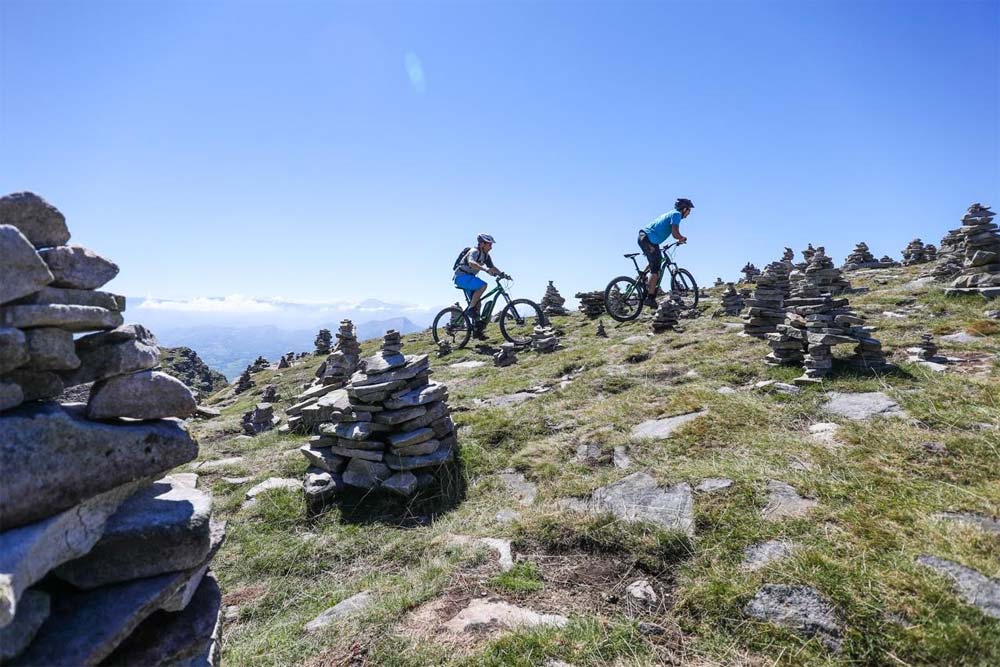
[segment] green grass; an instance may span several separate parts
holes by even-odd
[[[544,356],[526,352],[509,368],[453,369],[452,362],[484,357],[469,348],[432,361],[436,380],[448,384],[460,439],[466,498],[454,508],[421,521],[361,521],[335,508],[310,520],[298,493],[264,495],[253,509],[239,509],[248,486],[270,476],[300,477],[307,465],[295,451],[305,437],[272,433],[238,441],[239,419],[269,382],[277,386],[287,407],[322,359],[312,356],[288,370],[256,373],[254,390],[233,398],[223,391],[211,401],[223,408],[221,418],[196,424],[204,459],[244,456],[234,469],[203,474],[200,483],[214,492],[216,513],[229,522],[229,537],[214,566],[239,615],[224,627],[224,663],[234,665],[306,665],[365,664],[390,665],[540,665],[553,658],[577,665],[735,664],[758,665],[1000,665],[1000,622],[959,601],[948,583],[914,562],[924,552],[958,561],[991,576],[1000,576],[1000,537],[932,519],[936,512],[954,509],[1000,515],[1000,330],[982,316],[989,302],[977,297],[945,298],[939,288],[909,292],[901,286],[917,272],[905,269],[884,287],[856,274],[849,278],[870,292],[850,295],[852,306],[867,317],[899,371],[873,377],[841,369],[821,385],[792,396],[759,392],[748,387],[759,380],[790,381],[798,370],[765,366],[766,344],[722,326],[736,318],[685,320],[684,332],[655,335],[642,344],[623,344],[624,338],[649,332],[647,320],[621,325],[604,318],[609,339],[595,337],[596,322],[577,315],[556,318],[564,349]],[[606,604],[598,610],[570,599],[561,601],[571,622],[564,627],[517,631],[461,651],[401,632],[408,614],[449,591],[496,595],[525,606],[541,605],[555,589],[538,557],[613,559],[634,578],[651,577],[670,589],[664,606],[639,620],[622,605]],[[562,509],[561,499],[580,497],[640,469],[667,485],[725,476],[735,481],[725,492],[695,496],[695,537]],[[846,626],[844,648],[839,655],[772,625],[748,621],[741,610],[763,582],[811,585],[832,601]],[[820,411],[827,391],[884,391],[900,403],[911,418],[849,423]],[[906,362],[905,348],[918,343],[921,333],[958,331],[980,336],[970,344],[940,344],[944,353],[986,359],[972,372],[933,373]],[[769,479],[782,479],[819,504],[807,518],[772,523],[761,517]],[[513,539],[515,553],[531,555],[501,574],[487,551],[454,549],[444,534]],[[628,432],[642,420],[696,410],[709,411],[664,442],[633,442]],[[302,627],[323,610],[362,589],[374,592],[375,605],[313,636]],[[801,545],[793,556],[751,573],[740,566],[745,547],[776,537]],[[522,507],[496,475],[513,467],[539,487],[536,502]],[[540,385],[551,390],[512,408],[480,408],[475,401]],[[821,421],[838,421],[840,446],[830,447],[808,438],[808,425]],[[584,465],[573,458],[580,443],[599,444],[605,462]],[[404,336],[406,353],[434,353],[428,334]],[[621,471],[608,463],[611,451],[627,446],[633,467]],[[638,620],[668,628],[667,635],[643,635]],[[493,517],[505,507],[519,512],[518,520],[504,524]],[[234,486],[221,478],[243,475],[254,480]],[[716,393],[722,385],[739,389],[734,395]],[[945,452],[933,453],[924,443],[939,443]]]

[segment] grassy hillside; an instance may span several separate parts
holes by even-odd
[[[979,298],[945,299],[938,288],[904,289],[916,270],[851,274],[855,285],[873,289],[850,297],[852,305],[870,319],[898,371],[875,377],[837,368],[833,378],[793,395],[751,388],[759,380],[791,381],[800,371],[765,366],[766,343],[738,335],[737,317],[682,320],[683,330],[626,343],[626,339],[649,332],[648,319],[620,327],[605,317],[610,339],[594,336],[596,323],[576,315],[554,319],[564,334],[561,350],[546,356],[522,352],[515,366],[494,369],[488,357],[470,348],[432,361],[437,381],[448,383],[460,440],[464,499],[448,511],[428,515],[421,506],[381,522],[337,509],[307,519],[302,494],[281,490],[261,496],[254,507],[240,508],[246,489],[269,476],[301,478],[307,464],[296,450],[306,438],[272,432],[253,438],[237,438],[239,418],[268,382],[278,385],[282,407],[289,405],[321,360],[315,356],[287,370],[257,373],[255,390],[234,398],[225,390],[208,402],[222,408],[221,418],[195,423],[203,462],[238,456],[243,460],[201,474],[200,484],[214,492],[218,513],[229,520],[229,539],[214,563],[225,593],[224,663],[228,665],[471,665],[623,665],[1000,665],[1000,623],[957,598],[949,582],[915,562],[922,553],[954,560],[993,577],[1000,575],[1000,536],[933,517],[938,512],[958,510],[1000,515],[1000,325],[982,318],[989,303]],[[728,489],[694,495],[695,529],[693,538],[606,516],[575,513],[564,503],[637,471],[647,471],[663,486],[724,476],[734,481]],[[837,655],[811,640],[745,616],[742,610],[763,583],[808,585],[831,600],[844,627],[843,650]],[[442,620],[483,595],[570,619],[565,626],[507,632],[473,632],[447,643],[435,633]],[[853,421],[825,414],[820,408],[827,392],[885,391],[909,416]],[[905,362],[905,352],[925,331],[941,335],[961,331],[979,334],[971,344],[939,342],[943,353],[970,359],[939,374]],[[769,480],[785,481],[816,505],[805,517],[771,521],[763,517]],[[707,413],[662,441],[634,441],[629,432],[639,421],[706,409]],[[364,589],[372,592],[374,604],[313,634],[303,629],[319,612]],[[753,572],[740,566],[747,546],[780,537],[799,545],[792,555]],[[451,535],[512,539],[516,567],[502,574],[491,551],[457,546]],[[478,402],[541,385],[551,389],[512,407],[490,407]],[[635,579],[647,579],[659,597],[648,609],[631,601],[624,588]],[[506,469],[519,472],[538,489],[532,502],[521,501],[503,481]],[[432,351],[428,333],[404,337],[407,354]],[[817,422],[838,422],[835,441],[823,442],[808,431]],[[627,470],[611,464],[616,447],[632,460]],[[453,368],[452,363],[476,359],[488,362],[481,368]],[[500,510],[514,510],[516,519],[499,520]],[[592,445],[589,459],[577,457],[582,445]],[[491,327],[492,345],[500,346],[499,333]]]

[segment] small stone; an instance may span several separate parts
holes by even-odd
[[[769,498],[768,504],[763,511],[764,518],[771,521],[787,518],[800,518],[806,516],[811,509],[817,505],[816,501],[801,497],[790,484],[777,480],[769,480],[768,485]]]
[[[705,414],[706,410],[698,411],[667,418],[646,421],[641,423],[632,429],[631,436],[636,439],[649,439],[660,440],[669,438],[677,429]]]
[[[382,485],[386,490],[396,493],[405,497],[412,495],[416,489],[418,480],[414,474],[408,471],[403,471],[394,474],[383,482]]]
[[[723,490],[732,486],[733,480],[726,478],[707,478],[698,484],[694,489],[696,492],[707,493],[712,493],[718,491]]]
[[[631,464],[631,458],[629,457],[627,447],[623,446],[617,446],[614,448],[612,460],[614,467],[621,469],[628,469]]]
[[[82,363],[78,369],[62,374],[67,387],[138,372],[154,368],[159,362],[159,350],[155,337],[142,325],[125,325],[111,331],[84,336],[76,341],[76,351]]]
[[[658,601],[658,597],[652,586],[647,580],[642,579],[631,582],[626,588],[626,594],[633,600],[641,604],[649,606],[654,604]]]
[[[608,512],[628,522],[649,522],[668,530],[673,530],[687,534],[693,534],[694,524],[692,491],[690,485],[683,483],[664,488],[658,486],[653,478],[645,472],[637,472],[610,485],[596,489],[591,497],[589,507],[591,512]]]
[[[744,559],[742,563],[742,568],[752,571],[760,570],[768,564],[789,557],[799,546],[786,540],[774,539],[747,547],[744,551]]]
[[[370,591],[362,591],[350,597],[327,609],[304,626],[307,633],[314,633],[328,626],[338,619],[362,611],[375,601]]]
[[[853,420],[865,420],[875,416],[905,416],[905,412],[900,408],[898,404],[882,392],[850,393],[831,392],[827,394],[828,401],[821,406],[823,410]]]
[[[0,328],[0,374],[6,373],[27,363],[30,358],[25,333],[18,329],[9,327]]]
[[[41,197],[31,192],[18,192],[0,198],[0,225],[11,225],[19,229],[32,245],[36,248],[63,245],[71,238],[63,214]]]
[[[301,487],[301,483],[297,480],[285,478],[271,477],[256,485],[247,491],[245,495],[245,500],[250,501],[255,500],[258,496],[276,489],[284,489],[298,491]]]
[[[803,636],[816,639],[833,652],[839,652],[842,644],[842,628],[835,611],[829,601],[814,589],[804,586],[792,586],[776,584],[765,584],[745,607],[744,612],[749,616],[785,627]]]
[[[540,614],[531,610],[513,605],[494,598],[486,599],[478,598],[470,601],[468,605],[455,616],[441,625],[441,630],[452,635],[461,635],[482,628],[498,628],[513,629],[521,627],[552,626],[560,627],[568,623],[568,619],[560,615]]]
[[[943,521],[952,522],[979,529],[989,533],[1000,535],[1000,519],[972,512],[944,512],[934,515],[935,518]]]
[[[953,561],[928,555],[922,555],[916,560],[921,564],[950,579],[959,597],[966,603],[976,607],[985,615],[994,618],[1000,619],[1000,580],[988,577],[971,568],[962,565]]]
[[[738,393],[734,388],[726,386],[722,386],[716,390],[717,393],[723,395],[732,395]]]
[[[181,381],[160,371],[141,371],[136,373],[118,376],[96,382],[91,392],[87,408],[89,419],[107,419],[124,417],[142,420],[160,419],[170,417],[185,418],[195,413],[197,404],[193,394]]]
[[[495,518],[498,522],[505,523],[509,523],[518,520],[520,517],[520,513],[511,509],[504,509],[496,512]]]
[[[838,445],[841,443],[835,438],[839,428],[838,424],[831,422],[821,422],[810,425],[808,430],[810,439],[825,445]]]
[[[117,265],[86,248],[74,245],[67,245],[40,250],[39,254],[48,266],[54,277],[52,285],[58,287],[89,290],[99,288],[114,278],[120,272]]]
[[[229,457],[221,459],[200,462],[193,467],[200,472],[209,472],[231,467],[239,464],[243,462],[243,457],[235,456],[237,457]]]
[[[359,458],[352,458],[343,472],[343,480],[345,484],[359,488],[370,489],[378,487],[383,481],[393,475],[389,468],[383,463],[367,461]]]
[[[522,473],[514,472],[502,472],[499,476],[501,481],[519,502],[521,505],[526,506],[533,504],[537,494],[537,487],[534,483],[527,481],[525,477]]]
[[[23,391],[19,385],[13,382],[0,380],[0,412],[13,408],[21,404],[24,400],[24,396]]]
[[[53,280],[53,275],[27,238],[16,228],[10,225],[0,224],[0,296],[0,303],[10,302],[42,289]]]

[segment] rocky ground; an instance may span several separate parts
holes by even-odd
[[[209,401],[222,415],[194,423],[202,454],[190,468],[215,497],[217,515],[228,520],[229,538],[214,561],[226,606],[222,656],[228,665],[898,665],[1000,665],[1000,322],[983,316],[993,305],[980,297],[946,298],[939,286],[913,283],[919,267],[854,272],[851,305],[870,320],[897,370],[875,378],[840,366],[822,385],[802,389],[788,384],[802,370],[765,366],[766,343],[742,336],[738,318],[707,315],[681,321],[684,331],[651,335],[649,317],[621,327],[605,318],[608,339],[595,336],[597,322],[576,314],[552,319],[564,335],[554,353],[519,352],[516,364],[496,369],[490,356],[502,342],[494,326],[488,346],[432,358],[435,380],[446,383],[459,436],[460,472],[437,503],[420,502],[398,512],[360,512],[345,505],[308,518],[301,490],[303,437],[273,431],[242,437],[240,416],[259,402],[265,385],[276,385],[276,414],[292,403],[323,357],[253,374],[254,388],[238,395],[224,389]],[[932,332],[943,361],[932,365],[910,361],[908,350]],[[428,333],[403,337],[409,354],[434,352]],[[375,352],[375,341],[363,344],[362,356]]]
[[[161,346],[159,359],[161,370],[183,382],[200,396],[209,396],[225,388],[228,384],[226,377],[221,373],[210,368],[197,354],[194,350],[184,347],[166,348]]]

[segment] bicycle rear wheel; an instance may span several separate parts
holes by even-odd
[[[469,341],[473,332],[473,327],[469,317],[462,309],[453,306],[444,309],[438,313],[433,322],[432,329],[432,337],[436,344],[446,340],[454,348],[463,348]]]
[[[676,273],[672,276],[671,283],[672,295],[676,297],[685,308],[692,309],[697,306],[699,299],[699,293],[697,284],[691,273],[685,269],[678,269]]]
[[[501,312],[499,326],[502,334],[506,340],[519,346],[527,346],[531,341],[531,336],[536,325],[544,326],[546,322],[543,312],[539,305],[527,299],[517,299],[510,302]]]
[[[604,299],[605,309],[612,318],[620,322],[628,322],[638,318],[644,306],[645,290],[644,286],[638,284],[634,278],[623,276],[612,279],[607,286],[604,293]]]

